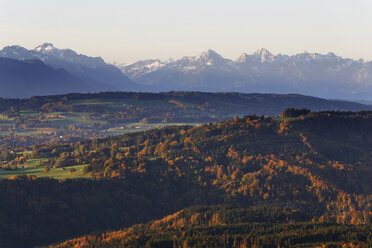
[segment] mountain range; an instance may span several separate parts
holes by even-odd
[[[10,97],[14,98],[19,97],[56,94],[78,92],[102,91],[112,90],[112,86],[94,81],[85,81],[79,78],[63,69],[55,69],[46,65],[41,61],[36,59],[24,60],[23,61],[5,58],[0,58],[0,97]]]
[[[303,53],[291,56],[279,54],[275,55],[264,49],[260,49],[250,54],[244,53],[235,60],[225,58],[213,50],[208,50],[197,56],[186,56],[179,59],[171,59],[164,61],[157,59],[144,60],[119,66],[106,63],[101,57],[89,57],[68,49],[58,49],[50,43],[45,43],[31,50],[18,46],[9,46],[0,50],[0,57],[21,61],[21,63],[3,59],[0,64],[1,78],[0,84],[1,90],[0,97],[30,97],[37,93],[41,95],[111,91],[157,92],[170,91],[240,92],[245,93],[294,93],[334,99],[359,100],[372,101],[372,61],[356,60],[341,57],[334,54]],[[20,72],[28,66],[28,71],[42,68],[40,62],[52,72],[47,79],[42,71],[34,71],[32,77]],[[36,60],[39,60],[38,67],[35,67]]]
[[[19,46],[10,46],[3,48],[0,52],[0,57],[7,58],[13,60],[8,60],[2,59],[0,66],[2,73],[0,84],[2,88],[7,88],[7,91],[1,91],[0,97],[29,97],[38,94],[60,94],[78,92],[118,91],[137,91],[142,88],[133,82],[118,69],[112,65],[105,63],[103,59],[99,57],[95,58],[79,54],[69,49],[59,49],[49,43],[45,43],[33,49],[29,50]],[[32,76],[22,73],[23,70],[32,71]],[[27,84],[30,89],[16,87]],[[50,72],[46,78],[43,73],[47,70]],[[24,61],[34,61],[31,63]],[[19,63],[14,62],[18,59]]]
[[[119,67],[124,74],[137,83],[153,87],[160,91],[177,90],[193,90],[215,92],[228,91],[249,93],[253,92],[264,93],[296,93],[328,98],[337,98],[353,100],[359,99],[372,100],[372,62],[366,62],[362,60],[345,59],[332,53],[324,55],[316,53],[303,53],[291,56],[279,54],[275,55],[263,48],[251,54],[244,53],[236,60],[226,59],[213,50],[206,51],[197,56],[184,57],[180,59],[163,61],[156,59],[140,61]]]

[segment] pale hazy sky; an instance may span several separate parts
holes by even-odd
[[[50,42],[60,48],[70,48],[78,52],[92,56],[101,56],[107,61],[123,62],[151,58],[165,59],[170,57],[177,58],[186,55],[195,55],[210,48],[215,50],[225,57],[235,59],[243,52],[250,53],[259,48],[266,48],[275,54],[280,53],[292,55],[304,51],[326,53],[331,51],[339,55],[356,59],[372,60],[372,0],[220,0],[84,0],[0,0],[0,47],[17,44],[30,49],[44,42]]]

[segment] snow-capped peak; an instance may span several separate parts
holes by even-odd
[[[245,53],[244,53],[234,62],[239,63],[243,63],[248,61],[249,55]]]
[[[49,52],[50,52],[56,49],[52,43],[45,43],[41,45],[40,45],[34,49],[35,51],[40,52],[44,51]]]
[[[262,63],[267,61],[272,62],[275,60],[275,56],[265,48],[260,48],[262,49],[259,49],[252,54],[253,56],[254,54],[254,56],[259,58],[261,62]]]
[[[223,57],[213,50],[212,49],[208,49],[207,51],[201,53],[198,57],[198,59],[207,60],[212,60],[219,59],[223,58]]]
[[[257,55],[263,55],[268,54],[273,55],[265,48],[260,48],[262,49],[258,49],[252,54]]]

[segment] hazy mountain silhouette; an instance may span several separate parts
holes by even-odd
[[[63,69],[84,81],[89,82],[94,81],[111,86],[110,90],[131,91],[137,91],[142,90],[142,87],[133,82],[118,69],[114,66],[106,63],[101,57],[89,57],[85,55],[79,54],[72,50],[68,49],[60,49],[55,47],[50,43],[45,43],[32,50],[28,50],[19,46],[10,46],[3,48],[0,52],[0,57],[5,57],[19,60],[36,59],[43,61],[47,65],[57,69]]]
[[[94,81],[85,81],[77,77],[62,69],[55,69],[48,66],[39,60],[28,60],[22,61],[5,58],[0,58],[0,97],[28,97],[38,95],[60,94],[76,92],[86,92],[105,91],[112,89],[112,86],[107,85]]]

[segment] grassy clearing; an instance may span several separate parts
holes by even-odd
[[[37,116],[41,113],[39,112],[24,111],[20,111],[20,115],[23,116]]]
[[[1,114],[0,115],[0,120],[8,120],[8,119],[5,115]]]
[[[155,156],[154,157],[150,157],[149,160],[152,161],[153,161],[157,159],[161,157]]]
[[[83,169],[86,165],[78,165],[74,166],[66,167],[64,171],[62,168],[53,168],[48,172],[44,172],[44,167],[40,166],[37,166],[29,168],[20,168],[16,170],[10,171],[0,171],[0,179],[7,179],[12,176],[23,175],[33,175],[37,177],[50,177],[59,180],[63,179],[84,178],[90,178],[85,174],[83,173]],[[73,168],[77,171],[73,173],[69,172],[70,168]],[[29,166],[31,163],[30,161]]]
[[[0,135],[8,135],[13,134],[18,136],[22,136],[35,135],[44,133],[44,131],[38,130],[24,130],[20,131],[15,131],[17,132],[11,131],[0,131]]]
[[[42,163],[48,160],[48,158],[42,158],[38,159],[27,159],[27,164],[29,168],[39,167]]]
[[[183,125],[197,126],[201,124],[199,123],[156,123],[152,124],[138,123],[132,123],[128,124],[122,126],[125,128],[118,127],[112,128],[102,131],[102,134],[106,136],[111,136],[124,134],[129,133],[145,131],[150,130],[156,128],[160,128],[168,126],[185,126]]]
[[[110,100],[109,101],[104,99],[88,99],[84,100],[81,100],[71,101],[72,105],[108,105],[117,103],[117,102]]]
[[[48,122],[59,125],[84,125],[98,123],[103,123],[106,121],[100,120],[91,120],[88,113],[74,112],[51,112],[53,113],[49,113],[49,115],[54,115],[61,116],[58,118],[43,119],[44,122]]]
[[[31,150],[27,150],[22,152],[17,152],[18,155],[23,155],[24,156],[29,155],[33,152]],[[30,160],[31,159],[27,160],[30,161]]]
[[[166,100],[144,100],[128,99],[124,99],[126,100],[121,103],[130,104],[136,106],[150,108],[163,108],[174,109],[175,107],[175,105],[171,103],[170,103]]]
[[[111,105],[111,107],[122,107],[123,104],[127,104],[135,106],[150,108],[166,108],[170,109],[175,108],[175,104],[169,103],[167,99],[161,100],[139,100],[131,98],[124,98],[122,99],[112,99],[108,100],[102,99],[93,99],[85,100],[73,101],[72,104],[75,105]]]

